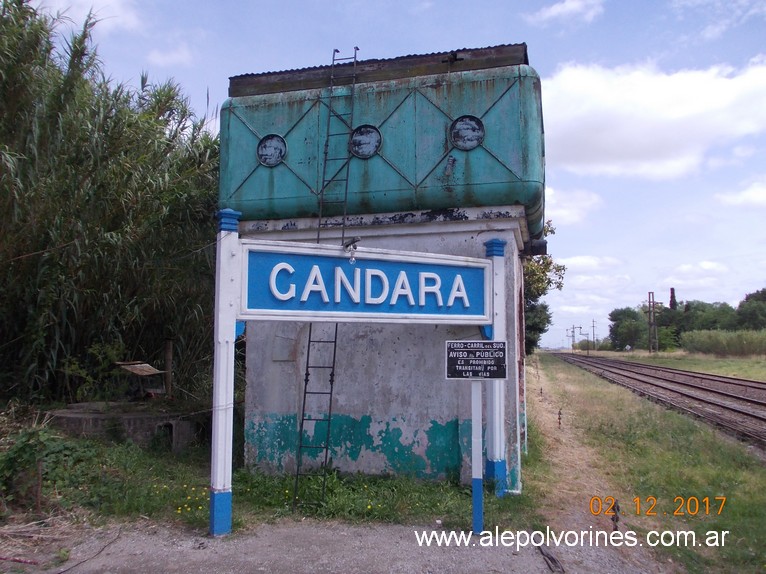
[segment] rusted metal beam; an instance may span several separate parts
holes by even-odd
[[[521,43],[474,49],[467,49],[421,55],[412,55],[388,59],[359,60],[356,65],[356,83],[392,80],[403,78],[484,69],[498,67],[529,64],[526,43]],[[326,87],[331,83],[331,65],[303,69],[242,75],[231,77],[229,87],[229,97],[239,97]],[[353,74],[343,74],[346,70],[350,71],[354,63],[336,64],[334,71],[334,85],[352,84]]]

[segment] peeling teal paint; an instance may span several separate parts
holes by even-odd
[[[520,470],[518,465],[515,464],[510,466],[508,476],[508,488],[511,492],[515,492],[520,491],[521,487],[519,473]]]
[[[520,474],[521,468],[518,449],[513,445],[510,450],[510,457],[508,463],[508,480],[507,487],[510,492],[520,492],[521,488]]]
[[[431,465],[443,469],[447,477],[453,480],[458,480],[460,476],[461,460],[461,452],[468,452],[461,449],[461,438],[458,420],[452,420],[442,425],[435,421],[431,421],[431,427],[425,432],[429,442],[426,451],[426,457]]]
[[[250,421],[246,424],[245,433],[245,444],[252,449],[256,459],[250,463],[258,464],[266,462],[275,465],[277,471],[284,471],[284,454],[295,450],[298,438],[297,415],[275,415],[259,421]]]
[[[367,415],[362,416],[359,420],[347,415],[333,415],[332,420],[331,433],[331,437],[330,441],[332,457],[336,458],[341,452],[351,460],[357,461],[363,450],[373,450],[373,438],[370,432],[372,421],[371,417]],[[295,444],[290,447],[295,449]],[[304,435],[304,441],[308,438]]]
[[[343,458],[356,462],[365,453],[384,456],[388,472],[411,475],[424,478],[459,477],[463,453],[468,453],[470,446],[470,421],[459,421],[455,419],[442,423],[433,420],[425,431],[415,430],[410,441],[405,439],[403,430],[410,426],[401,418],[375,422],[367,414],[358,419],[349,415],[334,414],[332,418],[330,445],[330,455],[336,463]],[[298,440],[298,417],[294,414],[272,414],[248,421],[245,431],[245,439],[250,455],[249,463],[257,465],[266,464],[278,472],[285,471],[285,461],[294,459]],[[318,424],[311,434],[304,429],[304,444],[319,443],[315,433],[324,434],[324,429]],[[312,457],[319,458],[319,452]],[[335,465],[342,470],[342,464]]]
[[[527,426],[526,415],[525,411],[522,411],[519,416],[519,427],[521,430],[522,442],[521,446],[523,454],[528,454],[528,443]]]
[[[413,474],[419,476],[425,475],[426,471],[426,460],[421,456],[414,452],[414,447],[419,445],[419,441],[414,441],[408,445],[402,442],[402,432],[401,428],[395,427],[392,428],[391,423],[386,423],[385,430],[378,432],[378,436],[380,440],[379,452],[384,455],[393,472],[400,474]]]

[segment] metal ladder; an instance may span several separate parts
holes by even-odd
[[[334,49],[331,67],[329,92],[326,101],[328,110],[324,148],[324,159],[322,171],[322,183],[318,195],[318,210],[317,243],[320,242],[323,220],[326,215],[327,208],[333,205],[341,205],[343,218],[341,244],[345,242],[345,230],[349,181],[348,176],[351,156],[350,147],[350,139],[353,129],[354,107],[354,95],[357,75],[356,70],[358,47],[354,47],[354,55],[350,57],[339,57],[339,50]],[[337,95],[338,81],[351,80],[347,95]],[[343,67],[340,72],[336,69],[337,63],[352,61],[351,71]],[[346,105],[340,104],[347,101]]]
[[[338,335],[338,323],[310,323],[308,334],[302,410],[300,421],[293,495],[293,511],[300,505],[318,505],[324,502],[327,484],[327,478],[332,462],[329,455]],[[316,242],[321,243],[323,220],[334,204],[342,208],[333,210],[333,216],[342,211],[341,245],[345,245],[345,232],[349,183],[350,139],[353,128],[354,98],[358,47],[354,47],[354,56],[341,58],[337,49],[333,50],[329,90],[325,103],[328,109],[326,136],[323,153],[322,182],[318,195],[318,217]],[[310,455],[322,463],[319,469],[304,469],[304,455]],[[301,491],[301,477],[321,476],[321,489],[314,483],[310,483]],[[338,96],[336,82],[351,79],[347,93]],[[337,73],[336,64],[352,61],[351,72],[346,65],[341,73]],[[304,436],[304,431],[312,432],[313,439]]]

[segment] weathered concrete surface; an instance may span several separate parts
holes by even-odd
[[[67,408],[50,411],[51,424],[73,436],[91,438],[126,438],[141,446],[149,446],[154,438],[161,433],[165,439],[169,439],[173,451],[178,452],[189,446],[195,439],[198,424],[181,413],[173,412],[159,412],[145,408],[140,405],[116,403],[84,403],[71,405]]]
[[[445,341],[482,338],[478,326],[344,323],[339,328],[330,453],[334,467],[346,472],[411,474],[428,478],[459,477],[464,480],[470,479],[470,384],[445,379]],[[395,214],[353,218],[345,235],[362,237],[359,246],[472,257],[485,257],[485,241],[496,238],[506,241],[506,333],[495,337],[508,340],[508,373],[505,407],[510,490],[520,489],[519,458],[519,422],[523,415],[519,402],[519,365],[523,364],[521,344],[521,267],[518,252],[526,235],[523,208],[455,210],[449,214]],[[247,380],[245,426],[246,461],[268,472],[294,472],[305,370],[308,324],[288,322],[249,322],[247,328]],[[296,220],[292,221],[244,223],[239,227],[244,238],[308,242],[316,242],[316,220]],[[339,245],[337,221],[329,220],[330,229],[322,232],[322,243]],[[306,439],[324,431],[323,423],[309,423],[303,435]],[[306,410],[315,414],[326,414],[327,407],[318,403]]]

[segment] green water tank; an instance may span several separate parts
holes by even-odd
[[[523,205],[531,238],[541,237],[544,223],[544,144],[539,77],[528,64],[526,45],[516,44],[383,60],[367,60],[292,71],[239,76],[230,78],[229,97],[221,109],[221,138],[220,207],[241,211],[245,220],[282,219],[318,216],[321,195],[323,216],[384,213],[469,207]]]

